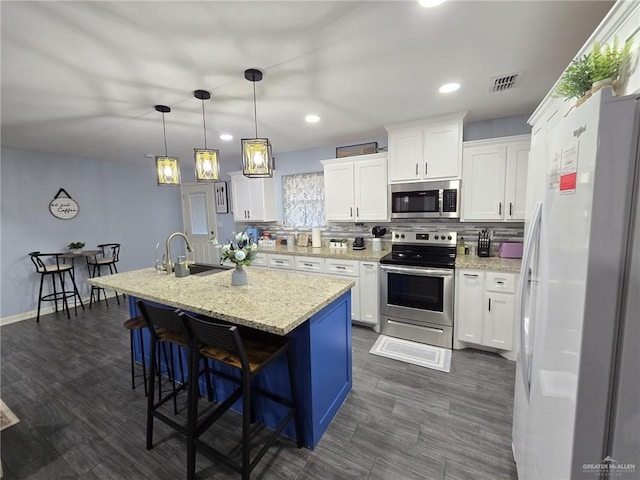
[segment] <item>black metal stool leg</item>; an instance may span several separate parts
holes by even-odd
[[[66,272],[58,272],[59,277],[61,286],[61,293],[63,305],[63,310],[67,309],[66,310],[67,315],[68,319],[70,319],[70,315],[69,308],[67,300],[67,295],[65,290],[64,281],[64,273]]]
[[[141,360],[143,372],[143,376],[145,396],[148,396],[148,388],[147,384],[148,380],[146,367],[146,363],[144,349],[144,343],[143,334],[142,330],[138,330],[137,333],[139,341],[139,344],[141,352]]]
[[[39,289],[38,302],[37,313],[37,317],[36,321],[39,322],[40,310],[41,309],[42,293],[44,279],[44,275],[42,274],[41,273],[40,285]]]

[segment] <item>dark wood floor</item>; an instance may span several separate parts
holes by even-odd
[[[252,479],[344,480],[516,479],[511,452],[511,423],[515,364],[492,354],[470,350],[453,352],[451,374],[447,374],[368,354],[378,335],[368,328],[353,327],[353,390],[315,450],[297,449],[289,439],[278,440],[254,471]],[[39,325],[32,319],[1,328],[1,397],[22,421],[0,433],[1,454],[5,480],[68,479],[184,479],[185,441],[157,421],[153,450],[145,450],[145,399],[142,389],[130,390],[128,333],[122,328],[122,321],[128,317],[126,306],[111,301],[108,308],[103,304],[68,320],[62,313],[43,316]],[[200,454],[197,463],[198,479],[239,479],[238,474]],[[234,413],[223,419],[224,435],[207,432],[210,442],[232,449],[240,435]]]

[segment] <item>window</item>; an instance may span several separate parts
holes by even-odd
[[[285,226],[305,226],[309,227],[325,225],[324,202],[324,181],[322,172],[291,175],[282,175],[283,202],[283,218]]]

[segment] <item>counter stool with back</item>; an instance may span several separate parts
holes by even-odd
[[[150,363],[148,375],[147,421],[146,446],[147,450],[152,449],[153,437],[153,423],[155,417],[185,436],[187,432],[187,424],[182,424],[165,414],[162,410],[162,406],[169,401],[173,400],[174,414],[178,414],[177,397],[180,392],[187,390],[189,380],[185,376],[182,361],[182,349],[188,347],[188,341],[184,332],[184,327],[177,311],[172,309],[163,308],[138,300],[137,305],[151,337],[150,344]],[[163,396],[161,386],[162,367],[160,363],[160,355],[164,356],[166,372],[172,384],[172,391]],[[213,401],[214,395],[210,379],[208,364],[206,361],[198,376],[204,373],[208,400]],[[177,350],[180,375],[178,382],[181,384],[176,388],[176,378],[174,354],[174,350]],[[156,381],[158,381],[158,397],[155,391]],[[168,357],[165,348],[170,349]]]
[[[276,438],[291,419],[293,418],[298,448],[302,447],[301,424],[293,366],[293,361],[288,338],[256,330],[220,322],[213,318],[201,319],[182,313],[191,351],[189,371],[190,375],[187,438],[187,480],[195,480],[196,454],[197,449],[215,457],[241,474],[242,480],[249,480],[251,472]],[[242,400],[241,462],[237,463],[226,454],[214,448],[199,438],[203,433],[241,398]],[[199,362],[208,359],[213,360],[213,365],[222,364],[235,370],[239,375],[230,375],[214,368],[213,374],[236,384],[236,388],[225,400],[217,399],[220,403],[202,419],[198,419],[198,392],[196,378]],[[288,412],[265,442],[260,450],[252,457],[250,449],[251,437],[252,397],[255,393],[272,401],[288,407]],[[286,354],[289,376],[290,398],[285,398],[275,393],[253,385],[253,381],[270,363]]]
[[[108,267],[110,274],[118,273],[116,264],[119,260],[119,256],[121,244],[117,243],[106,243],[104,244],[99,244],[98,247],[101,251],[101,253],[94,255],[93,258],[87,258],[87,262],[90,272],[92,278],[102,275],[102,267]],[[96,301],[100,302],[100,291],[104,292],[105,301],[108,307],[108,302],[106,294],[103,288],[91,285],[90,301],[89,305],[91,309],[94,298],[94,292],[98,291]],[[115,292],[117,302],[120,304],[118,293]]]
[[[29,253],[30,258],[40,276],[40,280],[36,321],[39,322],[39,319],[42,301],[52,301],[55,305],[55,311],[58,312],[58,302],[62,301],[62,309],[66,310],[68,319],[70,319],[68,301],[69,297],[74,299],[74,311],[77,316],[77,303],[79,303],[84,310],[84,306],[76,285],[75,280],[73,265],[64,262],[63,253],[42,253],[38,251],[34,251]],[[51,278],[53,293],[42,295],[44,279],[47,274]],[[73,288],[73,290],[65,290],[65,277],[68,272]],[[59,280],[60,290],[56,288],[56,278]]]

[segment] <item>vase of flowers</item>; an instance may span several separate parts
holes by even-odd
[[[257,246],[253,241],[244,231],[235,235],[234,240],[226,244],[222,247],[221,256],[222,261],[229,260],[237,266],[232,273],[232,285],[236,286],[248,284],[248,279],[247,274],[243,267],[251,265],[257,253]]]

